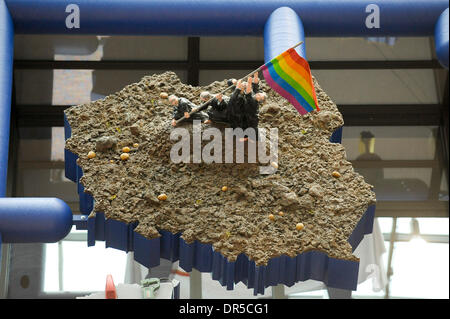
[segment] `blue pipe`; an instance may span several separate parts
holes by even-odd
[[[296,48],[299,55],[306,59],[305,33],[302,21],[296,13],[295,11],[288,7],[281,7],[274,11],[269,17],[265,25],[264,32],[264,59],[266,63],[289,48],[303,40],[303,44]],[[341,127],[334,132],[330,138],[331,143],[342,143],[342,138],[343,128]]]
[[[6,186],[8,166],[9,135],[10,125],[11,102],[12,86],[12,71],[13,59],[14,37],[13,21],[4,2],[0,0],[0,151],[0,197],[6,197]]]
[[[283,52],[303,40],[303,44],[297,47],[296,50],[299,55],[306,59],[305,38],[305,34],[302,22],[294,10],[288,7],[282,7],[275,10],[269,17],[264,28],[264,58],[265,62],[268,62]]]
[[[5,198],[7,177],[10,123],[13,63],[14,34],[13,21],[4,1],[0,0],[0,151],[0,241],[7,243],[42,242],[57,242],[66,236],[72,227],[72,214],[70,208],[61,200],[54,198]]]
[[[5,0],[13,18],[17,33],[41,34],[39,33],[56,34],[153,35],[202,36],[217,35],[246,35],[261,36],[266,22],[270,14],[279,7],[287,6],[293,9],[301,18],[308,36],[335,36],[339,37],[356,36],[432,36],[435,24],[442,11],[448,7],[448,0],[270,0],[171,0],[105,0],[101,1],[85,0],[70,1],[64,0]],[[78,6],[80,14],[80,28],[67,28],[66,19],[73,11],[66,12],[66,8],[71,2]],[[380,13],[380,28],[367,28],[365,22],[372,12],[366,8],[371,4],[377,5]]]
[[[442,66],[448,69],[449,67],[449,7],[443,11],[438,20],[436,24],[435,31],[435,44],[436,54],[438,59]]]
[[[5,243],[27,243],[38,242],[47,243],[56,242],[64,238],[70,232],[72,225],[72,213],[70,207],[62,200],[55,198],[0,198],[0,231],[2,239]]]

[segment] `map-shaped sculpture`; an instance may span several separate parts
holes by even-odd
[[[233,284],[242,281],[256,293],[264,293],[264,288],[281,283],[290,286],[299,281],[314,279],[322,281],[329,286],[344,289],[356,289],[359,261],[352,253],[364,235],[372,231],[375,197],[372,189],[347,161],[343,146],[329,141],[331,134],[343,124],[342,116],[335,105],[314,79],[320,111],[302,116],[284,99],[262,82],[260,87],[269,96],[259,112],[259,128],[278,128],[278,163],[275,174],[263,175],[259,173],[259,163],[172,163],[169,153],[176,141],[170,140],[172,108],[160,93],[175,94],[200,105],[200,92],[207,90],[213,93],[226,89],[226,81],[215,82],[205,87],[193,87],[182,83],[172,71],[163,74],[144,77],[141,81],[103,99],[66,109],[66,175],[81,185],[80,198],[87,198],[82,189],[96,201],[88,220],[89,245],[95,244],[95,240],[106,240],[106,246],[134,252],[135,259],[146,267],[153,267],[159,264],[159,257],[181,262],[180,266],[188,272],[193,268],[207,272],[229,289],[233,289]],[[127,160],[120,159],[124,146],[129,148]],[[202,125],[202,130],[215,126],[223,132],[225,125]],[[192,123],[179,124],[192,132]],[[305,227],[299,231],[295,226],[301,222]],[[168,197],[161,201],[162,193]]]

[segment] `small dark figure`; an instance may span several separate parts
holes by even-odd
[[[233,90],[235,89],[237,81],[236,79],[232,78],[233,79],[229,79],[227,82],[227,86],[229,87],[233,86],[232,89]]]
[[[245,101],[243,92],[245,88],[244,83],[240,80],[236,82],[236,87],[231,95],[228,103],[227,112],[226,111],[228,122],[233,129],[242,127],[243,116],[244,110],[244,105]]]
[[[256,75],[257,82],[254,86],[254,78],[249,77],[246,88],[244,98],[244,109],[242,121],[242,129],[253,128],[255,132],[255,139],[258,140],[258,126],[259,120],[258,118],[259,104],[264,102],[266,98],[266,93],[262,92],[253,93],[254,88],[259,86],[259,80]],[[244,138],[245,141],[249,138]]]
[[[226,111],[228,104],[229,98],[221,94],[217,94],[207,105],[211,107],[207,110],[207,114],[209,119],[204,122],[205,124],[209,124],[212,122],[216,122],[227,123],[227,116]],[[200,96],[202,103],[205,103],[213,97],[208,91],[203,91]]]
[[[186,119],[196,120],[197,119],[203,122],[207,120],[209,116],[202,111],[197,112],[190,115],[189,113],[198,106],[185,98],[180,98],[172,94],[169,98],[169,103],[174,106],[174,109],[172,119],[172,123],[171,121],[172,126],[176,126],[177,122],[176,121],[184,116]]]
[[[252,83],[251,81],[252,85],[252,89],[254,93],[258,93],[259,89],[259,81],[260,81],[259,79],[258,72],[255,72],[253,78]]]

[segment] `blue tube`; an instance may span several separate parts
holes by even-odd
[[[56,34],[154,35],[204,36],[215,35],[247,35],[260,36],[270,14],[279,7],[287,6],[293,9],[301,18],[308,36],[336,36],[340,37],[353,36],[433,36],[434,26],[439,16],[448,6],[448,0],[319,0],[267,0],[263,1],[251,0],[151,0],[105,0],[101,1],[83,0],[72,1],[62,0],[5,0],[12,16],[17,33],[41,34],[39,33]],[[80,16],[80,28],[70,28],[66,27],[66,18],[75,11],[65,9],[72,3],[78,5]],[[366,11],[369,5],[375,5],[379,8],[380,18],[380,28],[367,28],[365,21],[371,14],[370,10]]]
[[[12,85],[12,68],[13,62],[14,32],[12,19],[4,2],[0,0],[0,151],[0,197],[6,196],[6,185],[8,165],[9,136],[10,124],[11,101]]]
[[[302,21],[294,11],[288,7],[281,7],[273,12],[270,16],[265,25],[264,32],[264,58],[266,63],[278,55],[301,41],[305,42],[305,34]],[[331,143],[342,143],[342,138],[343,128],[341,127],[334,132],[330,138]],[[299,55],[306,59],[306,47],[304,42],[303,44],[296,48]]]
[[[70,208],[62,200],[54,198],[5,198],[8,164],[9,137],[10,125],[13,61],[14,35],[13,21],[4,1],[0,1],[0,151],[0,241],[7,243],[55,242],[65,237],[69,232],[72,226],[72,214]]]
[[[438,59],[442,66],[448,69],[449,67],[449,7],[443,11],[438,20],[436,24],[435,31],[435,44],[436,54]]]
[[[62,200],[55,198],[0,198],[0,231],[4,243],[27,243],[38,242],[47,243],[56,242],[64,238],[70,232],[72,225],[72,213],[70,207]]]
[[[296,50],[299,54],[301,56],[306,59],[305,40],[304,28],[302,22],[296,13],[290,7],[282,7],[275,10],[269,17],[264,28],[264,56],[265,62],[268,62],[283,52],[303,40],[303,44],[297,47]]]

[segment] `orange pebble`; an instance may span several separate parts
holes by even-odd
[[[337,171],[334,171],[332,174],[333,177],[338,178],[342,175]]]
[[[87,156],[89,159],[95,158],[96,157],[96,153],[92,151],[90,151]]]
[[[274,220],[275,218],[276,217],[272,214],[268,214],[270,215],[268,216],[270,220]]]
[[[221,190],[224,192],[225,192],[229,189],[228,188],[227,186],[223,186]]]
[[[167,200],[167,195],[165,194],[161,194],[157,196],[158,200],[163,201]]]
[[[281,211],[277,214],[280,216],[284,216],[284,212]]]
[[[124,161],[129,159],[129,154],[127,153],[123,153],[120,155],[120,159]]]
[[[130,152],[130,148],[128,147],[123,147],[122,150],[124,153],[129,153]]]
[[[302,223],[297,223],[296,225],[296,229],[300,231],[304,229],[304,224]]]
[[[138,148],[139,146],[139,144],[138,143],[134,143],[133,146],[134,148]]]

